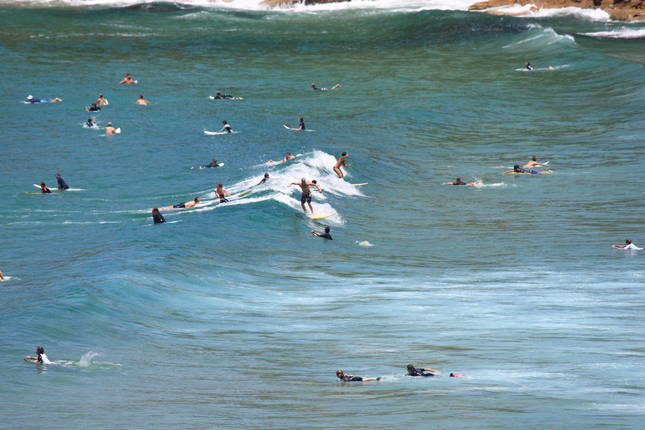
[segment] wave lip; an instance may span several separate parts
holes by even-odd
[[[623,27],[623,28],[615,30],[609,31],[604,31],[584,33],[577,33],[582,36],[600,38],[625,39],[645,39],[645,28],[636,29]]]
[[[601,9],[585,9],[577,7],[547,8],[541,8],[533,4],[522,5],[514,4],[512,5],[494,7],[481,10],[485,12],[498,15],[507,15],[519,17],[542,18],[546,18],[570,16],[593,21],[607,21],[611,18],[607,12]]]

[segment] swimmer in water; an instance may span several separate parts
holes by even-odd
[[[46,194],[51,193],[51,190],[46,186],[45,182],[41,182],[40,185],[41,193]]]
[[[412,364],[408,364],[407,367],[407,372],[408,372],[406,376],[414,376],[431,377],[439,375],[441,372],[437,370],[430,368],[416,368]]]
[[[627,238],[624,245],[622,245],[612,244],[611,247],[615,249],[632,250],[643,250],[643,248],[640,248],[633,244],[632,240],[628,239]]]
[[[229,202],[229,200],[225,197],[231,194],[225,189],[221,183],[220,182],[214,190],[214,192],[220,200],[220,203]]]
[[[84,108],[86,111],[91,112],[99,111],[102,109],[96,103],[92,103],[91,105]]]
[[[269,173],[265,173],[263,178],[256,186],[264,184],[270,179]]]
[[[40,346],[39,345],[36,349],[36,356],[26,356],[25,359],[31,361],[36,362],[40,364],[56,364],[51,361],[50,361],[45,353],[44,347]]]
[[[230,124],[225,120],[222,121],[223,126],[220,132],[224,131],[228,133],[232,133],[233,131],[233,130]]]
[[[158,208],[153,208],[151,212],[151,215],[153,219],[154,224],[160,224],[165,222],[165,218],[163,216],[160,212]]]
[[[474,186],[475,183],[474,182],[470,183],[463,182],[460,177],[456,177],[454,181],[450,182],[443,182],[440,184],[445,185],[451,185],[458,186],[462,185],[467,186]]]
[[[138,99],[137,99],[135,103],[138,105],[142,105],[146,106],[149,105],[149,101],[145,99],[144,99],[143,95],[140,95]]]
[[[314,91],[329,91],[334,90],[342,86],[341,85],[339,82],[330,88],[321,87],[317,87],[315,83],[313,83],[312,82],[311,87]]]
[[[369,377],[367,378],[356,376],[344,374],[344,370],[337,370],[336,373],[337,378],[341,381],[346,382],[357,382],[376,381],[380,381],[381,377]]]
[[[526,168],[537,167],[547,166],[547,164],[537,162],[536,157],[532,155],[531,160],[530,160],[522,167]]]
[[[352,165],[348,163],[347,165],[346,160],[349,156],[348,152],[343,152],[333,167],[333,171],[338,175],[338,177],[342,179],[344,176],[344,174],[341,169],[342,166],[349,167]]]
[[[61,176],[58,172],[55,176],[58,185],[57,188],[59,191],[63,191],[69,189],[69,187]]]
[[[167,210],[185,208],[191,208],[195,206],[199,203],[200,199],[199,197],[195,197],[193,201],[190,201],[174,205],[163,207],[159,209],[163,210]]]
[[[123,79],[118,83],[121,84],[126,84],[133,85],[138,84],[138,81],[134,80],[131,74],[127,73]]]
[[[302,194],[301,195],[301,206],[304,212],[306,213],[305,203],[307,203],[309,207],[312,214],[314,213],[313,208],[311,204],[311,191],[310,186],[314,186],[320,193],[322,190],[318,185],[316,181],[309,182],[303,177],[300,182],[293,182],[289,184],[289,186],[293,185],[297,185],[301,187]]]
[[[114,128],[112,123],[110,122],[108,122],[106,127],[105,128],[105,134],[108,135],[113,135],[117,134],[116,128]]]
[[[317,232],[315,231],[311,231],[312,235],[322,238],[330,240],[334,240],[333,239],[330,233],[330,227],[328,226],[327,225],[324,229],[324,233]]]
[[[109,102],[103,95],[104,94],[99,94],[96,103],[96,105],[101,106],[106,106],[110,103]]]

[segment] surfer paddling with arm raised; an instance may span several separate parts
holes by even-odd
[[[199,197],[195,197],[193,201],[190,201],[174,205],[163,207],[159,209],[164,210],[177,209],[184,208],[191,208],[195,206],[199,203],[200,199]]]
[[[339,178],[343,178],[344,174],[341,169],[342,166],[349,167],[352,165],[345,162],[349,155],[347,152],[343,152],[337,161],[333,168],[333,171],[337,174]]]
[[[611,247],[615,249],[632,250],[642,250],[644,249],[638,247],[633,244],[632,240],[628,239],[627,238],[624,245],[616,244],[612,244]]]
[[[300,186],[302,192],[301,199],[301,206],[304,212],[306,213],[305,203],[307,203],[309,207],[312,214],[314,213],[313,208],[311,204],[311,191],[310,187],[312,186],[316,188],[320,193],[322,190],[315,181],[309,182],[303,177],[300,182],[293,182],[288,185],[296,185]]]

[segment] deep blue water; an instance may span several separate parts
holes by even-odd
[[[643,247],[645,91],[643,39],[599,37],[596,33],[642,31],[643,25],[584,20],[580,16],[512,18],[457,11],[368,9],[261,11],[156,3],[132,7],[3,5],[0,9],[0,101],[2,164],[0,269],[12,278],[0,285],[0,428],[294,428],[554,428],[639,428],[645,415],[644,253],[610,249],[628,238]],[[316,212],[335,212],[331,218],[312,222],[299,210],[299,191],[286,185],[303,177],[317,180],[325,192],[313,194]],[[95,116],[103,127],[109,121],[123,130],[117,137],[81,127],[89,115],[82,108],[104,93],[111,103]],[[549,163],[552,175],[511,176],[500,173],[534,155]],[[190,200],[197,195],[204,201],[197,209],[163,211],[168,223],[153,226],[149,210]],[[219,182],[235,195],[257,183],[267,171],[270,183],[220,205],[211,190]],[[406,363],[442,369],[443,376],[430,379],[404,378]],[[58,171],[75,191],[42,195],[31,185],[43,181],[54,187]],[[339,368],[356,375],[384,377],[379,383],[337,383],[333,372]],[[21,360],[41,344],[57,365],[36,367]],[[337,179],[330,168],[341,151],[350,152],[346,180]],[[226,119],[239,134],[206,137],[202,130],[217,130]],[[63,97],[62,103],[27,105],[20,102],[29,94],[44,98]],[[262,164],[287,152],[303,155],[285,165],[269,167]],[[334,241],[314,238],[309,231],[330,225]],[[242,101],[208,100],[218,90],[244,97]],[[301,115],[311,132],[290,132],[282,124],[295,125]],[[316,93],[308,87],[312,81],[323,87],[343,83],[335,92]],[[190,170],[215,158],[226,164],[220,169]],[[442,186],[458,175],[477,187]],[[137,86],[118,85],[125,72],[140,80]],[[147,108],[133,104],[141,93],[152,102]],[[539,70],[522,72],[523,61],[531,61]],[[467,374],[463,379],[446,377],[452,371]]]

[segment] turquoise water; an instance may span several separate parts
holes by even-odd
[[[645,123],[643,38],[598,37],[642,31],[643,25],[588,20],[579,16],[514,18],[455,11],[374,8],[302,9],[292,12],[211,8],[169,3],[124,6],[3,5],[0,11],[2,153],[1,270],[13,278],[0,285],[0,417],[0,428],[288,428],[555,428],[639,428],[645,416],[644,252],[625,253],[608,247],[629,238],[643,247],[643,135]],[[325,193],[314,193],[315,209],[336,214],[321,222],[310,221],[299,210],[299,191],[286,185],[303,177],[318,180]],[[117,137],[81,127],[88,115],[82,109],[101,92],[111,101],[96,119],[123,128]],[[525,162],[532,155],[551,162],[551,176],[502,176],[503,167]],[[228,204],[216,205],[211,190],[219,181],[234,194],[256,184],[269,171],[270,184]],[[197,209],[164,212],[167,224],[153,226],[148,209],[188,201],[197,195],[206,202]],[[58,171],[75,191],[41,196],[31,184],[44,181],[53,186]],[[406,363],[442,369],[444,377],[419,380],[403,376]],[[338,384],[333,373],[340,368],[355,375],[384,377],[379,383]],[[35,367],[21,359],[42,344],[56,366]],[[346,182],[336,178],[330,168],[341,151],[350,152]],[[286,165],[268,168],[261,164],[288,152],[303,155]],[[216,130],[225,119],[240,133],[228,136],[205,136],[203,130]],[[19,103],[29,94],[44,98],[63,97],[63,103],[34,105]],[[302,115],[313,132],[295,133],[282,128]],[[217,89],[246,98],[242,101],[209,101]],[[313,238],[310,230],[331,226],[333,242]],[[337,92],[314,93],[307,85],[344,84]],[[190,170],[214,158],[226,163],[222,169]],[[440,186],[458,175],[478,187]],[[128,71],[141,83],[137,86],[117,85]],[[555,70],[521,71],[523,61]],[[140,93],[152,102],[147,108],[133,104]],[[448,378],[450,372],[466,373],[465,378]]]

